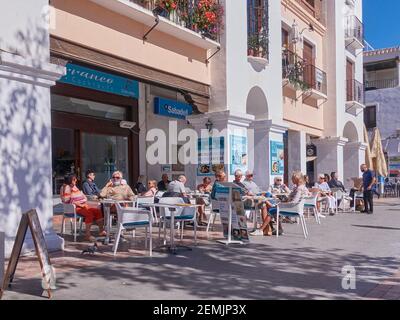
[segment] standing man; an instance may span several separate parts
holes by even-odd
[[[363,195],[365,207],[364,211],[362,211],[363,213],[372,214],[373,212],[373,197],[372,188],[375,183],[376,183],[376,179],[372,171],[368,169],[367,165],[363,163],[360,167],[360,169],[363,173],[362,177],[363,181]]]

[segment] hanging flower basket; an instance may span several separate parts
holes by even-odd
[[[218,34],[222,27],[223,7],[215,0],[200,0],[197,4],[194,9],[193,16],[193,24],[197,26],[200,32],[204,35],[212,39],[216,39]]]

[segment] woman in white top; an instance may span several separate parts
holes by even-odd
[[[328,210],[331,215],[335,214],[334,213],[334,209],[336,208],[336,200],[334,196],[333,196],[330,188],[328,184],[325,180],[325,178],[324,174],[319,174],[318,177],[318,182],[316,182],[314,187],[319,189],[320,193],[320,197],[319,201],[324,203],[328,206]]]

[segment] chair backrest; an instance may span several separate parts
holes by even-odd
[[[282,208],[278,209],[281,211],[283,211],[289,213],[293,213],[301,215],[303,215],[304,210],[304,206],[305,200],[303,199],[298,203],[291,206],[290,206],[289,202],[288,204],[283,204]]]
[[[75,214],[76,212],[76,206],[73,204],[68,204],[64,203],[63,206],[63,214]]]
[[[123,224],[135,222],[147,222],[151,223],[151,215],[149,215],[149,211],[144,209],[138,208],[126,207],[126,208],[121,206],[121,204],[117,202],[115,205],[116,205],[117,212],[118,218],[118,223]]]
[[[166,191],[157,191],[155,195],[155,198],[161,198],[165,192]]]
[[[344,193],[342,189],[338,188],[332,188],[331,190],[334,195],[336,199],[336,200],[340,200],[343,199],[344,195]]]
[[[318,193],[316,194],[314,194],[310,197],[305,197],[303,201],[304,201],[304,204],[311,205],[312,205],[316,206],[318,198]]]
[[[136,207],[138,207],[142,204],[150,204],[154,203],[154,197],[137,197],[136,202]]]
[[[162,204],[183,204],[185,203],[183,199],[179,197],[163,197],[165,198],[160,198],[159,203]],[[170,210],[169,208],[160,208],[161,214],[163,214],[164,213],[166,217],[170,216],[171,215]],[[184,214],[184,209],[186,208],[177,208],[175,213],[174,216],[176,216]],[[192,208],[188,208],[186,209],[190,209]]]

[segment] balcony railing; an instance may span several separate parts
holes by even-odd
[[[219,0],[215,0],[216,5],[209,11],[200,10],[198,6],[200,0],[181,0],[169,1],[147,0],[128,0],[143,7],[153,12],[153,14],[166,18],[175,23],[198,33],[212,40],[220,42],[220,34],[222,26],[222,21],[223,9],[219,4]],[[168,2],[174,3],[175,9],[169,8],[161,4]]]
[[[364,27],[362,22],[355,16],[349,16],[347,17],[346,18],[346,22],[345,35],[346,39],[357,39],[363,46],[364,44]]]
[[[346,101],[349,102],[357,102],[361,104],[364,104],[364,88],[363,84],[358,81],[354,79],[352,79],[346,81],[346,90],[347,92],[346,97]]]
[[[262,0],[260,1],[248,1],[248,8],[247,6],[248,14],[248,56],[256,57],[261,58],[268,59],[269,49],[269,31],[268,20],[269,22],[268,13],[268,0]]]
[[[397,78],[391,78],[393,79],[388,79],[370,80],[366,80],[365,83],[365,89],[366,91],[371,90],[383,89],[390,88],[394,88],[398,86],[399,86],[399,79]]]
[[[283,79],[286,79],[297,89],[304,91],[311,90],[309,89],[315,90],[325,95],[327,94],[327,76],[325,72],[313,65],[309,63],[290,50],[284,49],[282,55],[282,75]]]

